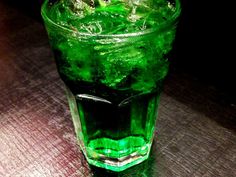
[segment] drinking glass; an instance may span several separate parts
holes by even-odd
[[[105,1],[101,0],[96,1],[68,0],[46,0],[42,6],[42,15],[48,34],[50,43],[54,54],[58,72],[65,85],[71,114],[78,143],[86,158],[89,164],[118,172],[126,169],[143,161],[148,158],[153,140],[157,115],[158,106],[162,90],[163,82],[168,72],[169,62],[167,56],[172,48],[172,44],[175,38],[176,28],[180,11],[180,4],[179,0],[114,0]]]

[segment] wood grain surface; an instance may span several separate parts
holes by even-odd
[[[0,177],[107,177],[111,176],[130,177],[227,177],[236,177],[236,107],[224,100],[224,94],[177,70],[171,69],[166,81],[159,108],[159,115],[151,157],[143,163],[120,173],[115,173],[89,166],[76,143],[74,131],[63,84],[58,75],[52,53],[48,43],[48,39],[43,25],[14,8],[0,1],[0,8]]]

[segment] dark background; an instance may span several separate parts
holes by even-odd
[[[236,73],[234,61],[236,58],[234,51],[235,41],[234,30],[233,28],[235,21],[233,13],[234,12],[232,3],[228,0],[222,1],[202,0],[181,0],[182,4],[182,13],[178,27],[176,39],[173,50],[171,54],[171,70],[176,69],[189,74],[196,78],[201,82],[207,85],[211,85],[223,93],[225,99],[231,103],[236,103],[236,96],[235,92],[236,88],[235,84],[235,80]],[[22,0],[20,1],[12,0],[5,1],[20,9],[25,13],[42,22],[40,14],[40,6],[43,0]]]
[[[174,66],[190,74],[199,78],[203,82],[207,84],[213,85],[221,91],[225,93],[228,99],[235,103],[236,99],[235,89],[236,90],[235,84],[236,78],[235,80],[236,73],[234,61],[236,58],[234,51],[235,45],[235,30],[233,28],[235,21],[233,13],[234,11],[231,1],[215,1],[209,0],[205,1],[197,0],[182,0],[182,15],[180,21],[172,57]]]

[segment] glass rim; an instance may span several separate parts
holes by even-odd
[[[113,37],[111,38],[117,37],[121,38],[130,37],[141,36],[146,35],[157,32],[163,29],[165,29],[165,27],[171,24],[177,22],[175,21],[179,18],[181,11],[181,5],[180,0],[174,0],[175,2],[175,11],[172,16],[165,21],[161,23],[156,27],[149,29],[141,31],[131,33],[115,34],[95,34],[87,33],[76,31],[73,30],[59,24],[58,24],[48,17],[47,13],[44,7],[46,6],[49,1],[50,0],[45,0],[41,7],[41,14],[44,20],[48,21],[49,23],[63,31],[70,32],[68,33],[72,33],[75,35],[86,37],[108,37]]]

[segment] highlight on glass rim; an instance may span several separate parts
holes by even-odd
[[[164,79],[168,72],[169,62],[167,57],[172,48],[179,16],[181,11],[179,0],[67,0],[45,0],[41,10],[42,15],[48,34],[50,43],[54,54],[58,72],[65,85],[67,96],[78,143],[86,158],[89,164],[99,167],[118,172],[122,171],[146,160],[149,156],[154,136],[155,126],[157,119],[157,112]]]

